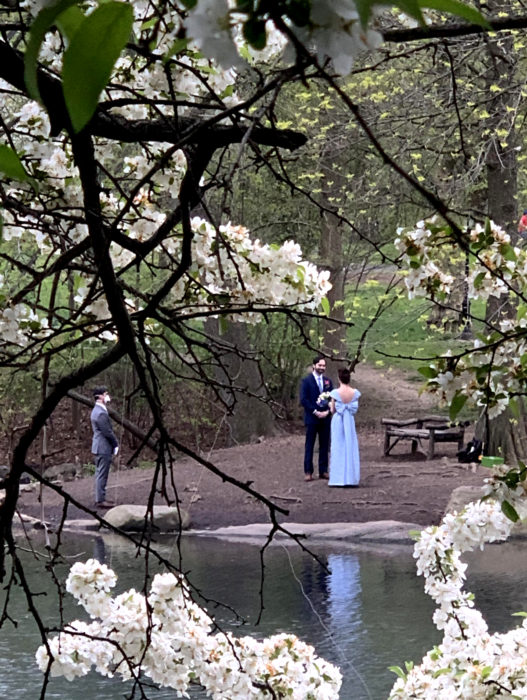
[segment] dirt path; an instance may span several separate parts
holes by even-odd
[[[417,413],[437,412],[431,397],[418,394],[420,383],[411,381],[399,372],[383,372],[367,367],[358,367],[354,382],[363,395],[357,421],[361,455],[361,479],[359,488],[330,488],[326,481],[303,482],[303,435],[302,425],[294,426],[291,433],[252,444],[218,450],[205,456],[227,474],[243,482],[251,482],[251,486],[289,513],[279,515],[279,520],[293,522],[361,522],[390,519],[426,525],[437,523],[442,515],[452,490],[461,485],[479,485],[488,472],[478,467],[475,472],[457,463],[455,444],[439,445],[442,450],[437,459],[426,461],[423,454],[410,455],[407,444],[396,447],[394,457],[383,458],[382,437],[379,423],[381,416],[404,417]],[[219,478],[198,463],[185,458],[178,461],[174,481],[181,505],[189,512],[194,528],[208,528],[265,521],[269,518],[265,507],[253,497]],[[152,482],[153,470],[122,470],[114,469],[110,475],[108,495],[118,503],[145,504]],[[75,498],[88,507],[93,505],[93,477],[66,483],[64,488]],[[43,497],[45,519],[57,522],[62,513],[62,499],[46,488]],[[40,512],[37,492],[22,493],[20,510],[36,517]],[[80,509],[69,506],[68,518],[86,517]],[[156,495],[156,503],[165,503],[161,495]]]

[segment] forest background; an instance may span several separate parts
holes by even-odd
[[[460,26],[451,23],[447,37],[423,39],[420,30],[395,29],[384,48],[359,58],[349,76],[335,88],[322,79],[286,83],[261,106],[276,131],[298,130],[306,144],[286,155],[277,146],[223,150],[208,163],[207,203],[199,205],[213,221],[249,222],[253,236],[274,247],[292,239],[301,245],[304,256],[329,272],[333,286],[328,295],[331,319],[268,313],[263,323],[251,325],[209,318],[198,328],[204,339],[195,355],[185,342],[153,338],[160,404],[180,406],[169,412],[185,430],[185,440],[192,449],[244,442],[273,431],[275,420],[298,418],[298,382],[318,350],[328,354],[333,377],[338,363],[353,367],[360,361],[416,369],[447,350],[462,353],[470,347],[475,334],[488,328],[493,312],[481,300],[470,303],[468,293],[469,250],[449,251],[447,267],[457,280],[448,296],[432,292],[431,299],[407,299],[403,275],[398,274],[402,256],[393,244],[398,230],[446,209],[463,229],[488,216],[517,239],[516,225],[527,190],[521,165],[524,161],[522,138],[524,87],[521,35],[513,31],[457,37]],[[28,360],[8,355],[2,375],[4,402],[2,417],[6,462],[21,430],[48,391],[48,386],[73,366],[92,361],[99,354],[100,342],[69,342],[67,354],[38,349]],[[133,365],[125,358],[79,387],[91,404],[90,388],[96,380],[123,389],[118,394],[119,412],[146,434],[150,429],[149,409]],[[38,258],[50,254],[23,235],[26,220],[13,232],[5,227],[3,245],[4,304],[26,299],[23,278]],[[55,309],[72,310],[84,279],[72,269],[61,284],[58,273],[38,276],[30,286],[36,303],[52,315]],[[487,423],[489,450],[513,455],[519,446],[506,437],[508,417],[503,416],[494,429]],[[45,428],[32,446],[32,462],[50,459]],[[249,72],[237,78],[236,91],[248,100],[255,87]],[[126,145],[125,180],[131,183],[137,150]],[[79,431],[79,397],[64,409],[72,412],[72,431]],[[147,283],[140,269],[128,285],[137,294]],[[521,21],[521,5],[510,4],[511,23]],[[160,198],[166,207],[175,202],[168,188]],[[36,319],[25,319],[26,326],[39,327]]]

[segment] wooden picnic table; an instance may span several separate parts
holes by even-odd
[[[452,423],[446,416],[429,415],[419,418],[412,418],[404,420],[385,418],[381,419],[381,424],[385,426],[384,456],[388,456],[393,447],[401,441],[411,440],[411,452],[415,453],[418,446],[426,455],[427,459],[434,459],[436,443],[456,442],[459,450],[463,449],[465,429],[469,422]],[[427,444],[426,449],[422,446],[425,441]]]

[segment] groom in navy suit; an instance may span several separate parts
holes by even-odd
[[[319,473],[319,478],[328,479],[330,431],[330,420],[329,401],[320,399],[320,394],[331,391],[333,387],[331,380],[324,376],[326,361],[322,356],[316,356],[313,361],[313,371],[303,379],[301,385],[300,400],[304,410],[304,423],[306,427],[306,434],[304,464],[305,481],[313,481],[313,457],[314,447],[317,435],[319,439],[319,457],[318,461]]]

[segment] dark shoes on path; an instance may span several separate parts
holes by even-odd
[[[105,500],[107,501],[97,502],[95,503],[95,507],[104,509],[113,508],[116,504],[115,502],[109,501]]]
[[[307,482],[315,480],[312,474],[306,474],[303,480]],[[324,480],[328,480],[329,479],[329,475],[327,472],[323,472],[325,473],[320,474],[319,478]]]

